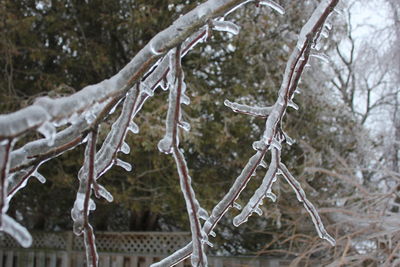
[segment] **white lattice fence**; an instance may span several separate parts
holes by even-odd
[[[190,234],[181,232],[173,233],[147,232],[98,232],[96,236],[96,243],[99,253],[99,261],[100,267],[146,267],[185,245],[190,239]],[[85,256],[82,237],[77,237],[70,232],[52,233],[37,232],[33,234],[33,242],[32,247],[25,249],[21,247],[9,236],[4,234],[0,234],[0,267],[85,267]],[[279,260],[273,259],[267,259],[239,257],[209,257],[209,267],[267,267],[288,266]],[[177,264],[177,267],[183,267],[190,266],[188,259],[184,263]]]

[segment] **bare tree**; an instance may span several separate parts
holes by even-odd
[[[155,92],[158,87],[169,91],[169,106],[166,118],[165,136],[158,144],[159,151],[172,155],[175,161],[179,178],[187,209],[192,236],[192,242],[154,266],[171,266],[190,256],[193,266],[207,266],[205,246],[209,245],[208,236],[216,234],[212,231],[227,211],[233,207],[241,209],[241,213],[233,219],[233,224],[237,226],[245,222],[253,213],[262,214],[261,206],[265,197],[275,200],[276,196],[272,193],[272,186],[278,177],[282,177],[288,182],[311,217],[320,238],[327,240],[331,245],[335,245],[335,241],[327,232],[315,207],[307,198],[300,184],[293,176],[281,160],[281,148],[284,143],[289,144],[293,141],[283,130],[282,120],[288,107],[298,108],[293,99],[300,79],[318,41],[329,26],[326,22],[339,0],[322,0],[300,32],[296,47],[291,54],[288,60],[276,101],[272,106],[258,107],[244,105],[226,100],[224,104],[235,112],[263,118],[265,122],[265,128],[259,140],[252,143],[255,152],[220,202],[216,205],[209,215],[201,206],[192,187],[184,152],[179,145],[180,129],[189,130],[189,124],[182,120],[182,104],[188,105],[190,101],[185,93],[186,87],[181,60],[196,44],[206,40],[209,33],[213,30],[229,32],[236,35],[240,28],[228,20],[228,15],[243,4],[253,2],[256,6],[266,5],[283,15],[284,9],[275,2],[267,0],[248,1],[244,0],[209,0],[178,19],[169,27],[155,36],[118,74],[97,84],[88,86],[72,95],[56,99],[46,97],[38,98],[32,105],[13,113],[0,116],[0,179],[1,193],[0,200],[1,214],[0,229],[10,234],[24,246],[29,246],[32,240],[27,230],[7,215],[8,204],[13,195],[25,185],[32,175],[44,183],[45,179],[38,171],[39,166],[49,160],[81,144],[86,146],[84,163],[78,174],[79,187],[71,214],[74,222],[74,233],[84,236],[88,266],[97,266],[98,262],[93,229],[89,221],[89,212],[95,208],[92,193],[109,201],[114,199],[103,185],[99,185],[99,178],[115,164],[130,172],[132,165],[117,158],[119,152],[129,153],[130,147],[124,141],[128,131],[138,133],[138,127],[133,120],[144,104]],[[259,166],[268,170],[260,186],[243,209],[235,202]],[[102,123],[121,102],[122,111],[112,126],[100,149],[96,151],[98,130]],[[34,131],[41,133],[45,138],[29,142],[18,148],[14,148],[16,142],[21,136]],[[263,161],[269,153],[271,159],[268,165]]]

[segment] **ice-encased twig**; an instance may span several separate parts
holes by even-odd
[[[134,85],[129,91],[126,96],[122,109],[121,113],[117,120],[112,124],[111,129],[103,143],[100,149],[96,155],[96,169],[97,175],[96,180],[104,174],[116,161],[116,155],[120,149],[124,142],[128,128],[132,122],[134,108],[136,104],[138,97],[138,88]]]
[[[240,29],[240,27],[232,22],[228,21],[219,20],[215,20],[211,22],[214,30],[219,31],[229,32],[230,33],[236,35],[239,33]]]
[[[11,235],[21,246],[25,247],[29,247],[32,242],[32,238],[30,234],[25,227],[24,227],[17,222],[6,214],[9,206],[8,187],[8,176],[10,161],[10,153],[12,149],[14,142],[13,140],[2,140],[0,147],[0,231],[3,231]]]
[[[236,227],[243,223],[247,221],[248,217],[257,209],[259,205],[262,205],[262,202],[265,197],[269,197],[269,194],[273,194],[271,192],[272,186],[276,179],[278,168],[280,161],[280,150],[275,148],[271,148],[271,162],[260,186],[255,192],[246,205],[242,210],[240,214],[233,219],[233,223]]]
[[[78,174],[79,182],[80,180],[79,187],[74,205],[71,211],[71,215],[74,222],[73,228],[76,235],[84,234],[84,241],[86,250],[87,262],[88,266],[96,267],[98,263],[98,257],[95,244],[95,239],[92,227],[89,222],[89,216],[90,210],[95,210],[95,202],[91,199],[92,187],[97,175],[95,165],[97,135],[97,128],[89,134],[85,152],[84,163]]]
[[[249,115],[259,117],[265,118],[269,115],[272,110],[272,107],[262,107],[252,106],[241,104],[227,100],[224,100],[224,105],[230,108],[235,112]]]
[[[289,102],[292,98],[302,73],[307,62],[312,43],[319,29],[324,23],[329,14],[333,11],[339,0],[330,0],[328,5],[320,15],[319,19],[315,19],[318,13],[314,13],[310,19],[311,23],[305,23],[307,30],[303,30],[303,34],[307,31],[305,35],[307,38],[302,44],[301,49],[295,49],[290,56],[283,76],[283,80],[278,94],[278,98],[271,111],[265,124],[265,128],[262,136],[262,140],[267,148],[270,146],[279,130],[279,127]],[[243,189],[242,178],[247,183],[250,178],[242,174],[245,173],[253,174],[253,171],[248,172],[251,165],[256,168],[261,162],[265,154],[265,150],[258,150],[256,155],[251,158],[239,177],[236,179],[234,184],[229,191],[219,203],[214,208],[209,218],[205,223],[203,227],[206,233],[210,233],[215,226],[232,204],[234,200],[238,197]],[[192,251],[192,246],[190,242],[189,244],[161,261],[152,265],[153,267],[164,266],[171,266],[190,256]],[[258,162],[255,166],[249,162],[255,161],[256,156]]]
[[[204,248],[204,244],[208,242],[208,237],[202,229],[200,222],[201,213],[200,215],[201,208],[191,184],[191,179],[185,158],[179,147],[178,125],[181,121],[181,99],[185,92],[184,76],[181,64],[181,47],[179,46],[169,52],[169,72],[167,76],[167,80],[169,84],[169,103],[166,121],[166,131],[165,135],[159,143],[158,147],[161,152],[168,153],[172,153],[176,164],[180,181],[181,190],[184,197],[189,218],[193,244],[193,251],[191,259],[192,266],[207,266],[207,259]]]
[[[334,247],[336,243],[334,238],[333,238],[328,234],[318,213],[315,207],[306,197],[305,193],[300,184],[292,175],[284,164],[280,162],[279,167],[280,171],[281,169],[282,174],[287,181],[291,186],[295,192],[297,197],[298,201],[302,203],[312,219],[318,234],[320,238],[327,240]]]

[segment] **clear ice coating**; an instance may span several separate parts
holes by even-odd
[[[295,192],[297,197],[298,201],[302,203],[312,219],[318,234],[320,238],[327,240],[332,246],[336,245],[335,239],[328,234],[319,215],[319,214],[315,207],[306,197],[305,193],[300,184],[292,175],[284,164],[280,162],[279,169],[281,170],[282,174],[287,181],[291,186]]]
[[[272,193],[271,192],[272,185],[276,181],[276,177],[278,169],[278,165],[280,161],[280,150],[273,148],[271,151],[271,162],[260,186],[255,192],[246,205],[242,210],[239,215],[238,215],[233,219],[233,223],[236,227],[247,221],[249,216],[254,212],[260,215],[261,209],[259,209],[259,205],[261,205],[263,200],[266,196],[270,197]]]
[[[37,180],[43,184],[46,182],[46,178],[36,170],[35,170],[33,174],[31,175],[34,176],[36,179],[37,177]]]
[[[330,63],[330,59],[327,55],[320,53],[311,53],[310,56],[313,57],[317,58],[324,62],[325,63],[329,64]]]
[[[132,169],[132,165],[130,163],[123,161],[120,159],[116,159],[115,164],[116,165],[121,167],[127,171],[130,172]]]
[[[125,154],[129,154],[130,153],[130,149],[129,145],[125,142],[123,142],[121,146],[120,151]]]
[[[1,219],[2,223],[0,229],[0,230],[5,232],[12,236],[21,246],[26,248],[32,245],[32,237],[25,227],[24,227],[12,218],[10,217],[6,214],[1,214]]]
[[[271,0],[262,0],[258,3],[261,5],[264,5],[269,7],[276,11],[280,14],[282,15],[285,14],[285,9],[277,3]]]
[[[228,101],[230,100],[225,100],[224,103],[224,105],[230,108],[235,112],[242,113],[254,116],[258,116],[265,117],[269,115],[272,110],[272,107],[262,107],[252,106],[241,104],[234,102]]]
[[[106,188],[99,184],[97,184],[97,192],[99,195],[100,196],[107,200],[108,202],[112,202],[113,201],[113,197],[112,195]]]
[[[215,20],[212,22],[213,28],[214,30],[221,31],[229,32],[230,33],[236,35],[239,33],[240,29],[240,27],[232,22],[228,21]]]

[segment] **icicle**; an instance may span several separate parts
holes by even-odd
[[[233,225],[237,227],[238,226],[247,221],[249,216],[254,212],[258,214],[261,210],[257,207],[262,204],[263,198],[267,197],[267,194],[271,192],[271,188],[273,184],[276,180],[276,176],[278,169],[278,165],[280,161],[280,150],[273,148],[271,151],[271,162],[260,186],[255,192],[246,205],[242,210],[240,214],[236,216],[233,220]]]
[[[276,11],[280,14],[282,15],[285,14],[285,9],[277,3],[273,1],[269,0],[263,0],[259,2],[260,5],[264,5],[269,7]]]
[[[235,103],[237,102],[232,102],[228,100],[224,100],[224,105],[232,109],[234,112],[248,114],[248,115],[265,117],[270,114],[271,110],[272,112],[272,107],[263,107],[251,106]]]
[[[242,207],[239,203],[235,202],[233,202],[233,207],[237,209],[237,210],[241,210],[242,208]]]
[[[299,106],[291,100],[289,101],[288,102],[288,106],[294,108],[292,109],[298,110],[299,108]]]
[[[329,36],[329,31],[325,28],[324,27],[321,31],[320,35],[324,38],[328,38]]]
[[[258,214],[260,217],[263,213],[262,210],[258,207],[257,207],[252,211]]]
[[[132,122],[131,122],[128,127],[128,130],[135,134],[139,133],[139,128],[136,123]]]
[[[181,103],[187,105],[189,105],[191,101],[189,97],[185,94],[182,94],[181,97]]]
[[[213,244],[207,239],[203,239],[202,242],[212,248],[213,246]]]
[[[298,201],[302,203],[309,214],[310,215],[320,238],[327,240],[332,246],[335,246],[336,242],[327,232],[319,215],[315,207],[306,197],[305,193],[300,184],[292,175],[284,164],[280,163],[279,167],[284,177],[291,186],[295,192],[297,197]]]
[[[264,168],[268,168],[268,164],[263,160],[262,160],[259,165],[260,166]]]
[[[236,35],[239,33],[240,29],[240,27],[233,23],[229,21],[216,21],[216,20],[212,22],[213,28],[214,30],[221,31],[229,32],[230,33]]]
[[[131,164],[126,162],[119,159],[116,159],[115,164],[116,165],[121,167],[127,171],[129,172],[133,169],[132,168]]]
[[[96,209],[96,205],[94,201],[91,199],[89,199],[88,208],[91,212],[92,211]]]
[[[31,175],[34,176],[36,179],[37,177],[37,180],[43,184],[46,182],[46,178],[36,170],[35,170],[33,174]]]
[[[32,245],[32,237],[26,228],[21,225],[16,221],[12,218],[10,217],[6,214],[2,214],[1,217],[1,221],[2,221],[0,229],[1,230],[7,233],[13,237],[22,247],[26,248]]]
[[[284,135],[285,141],[287,144],[291,146],[292,145],[295,143],[295,139],[294,141],[287,133],[282,131],[283,135]]]
[[[112,202],[113,201],[113,197],[111,193],[101,185],[99,184],[97,184],[97,190],[94,192],[97,192],[99,195],[100,196],[107,200],[108,202]]]
[[[329,22],[325,22],[324,27],[329,31],[333,30],[332,29],[332,24]]]
[[[273,193],[270,191],[266,193],[266,197],[270,199],[271,199],[272,202],[276,202],[277,198],[277,196]]]
[[[130,153],[130,149],[129,145],[125,142],[123,142],[121,146],[120,151],[125,154],[129,154]]]
[[[181,122],[177,125],[180,127],[184,130],[184,131],[189,132],[191,128],[190,124],[187,122]]]
[[[325,63],[329,64],[330,60],[330,59],[327,55],[319,53],[313,53],[309,55],[316,58],[317,58],[321,60]]]
[[[40,133],[45,137],[48,143],[48,146],[52,146],[54,143],[56,135],[56,130],[55,126],[51,123],[50,122],[46,122],[44,123],[36,130]]]
[[[172,138],[165,136],[164,138],[159,141],[158,146],[159,151],[163,153],[168,154],[172,153]]]

